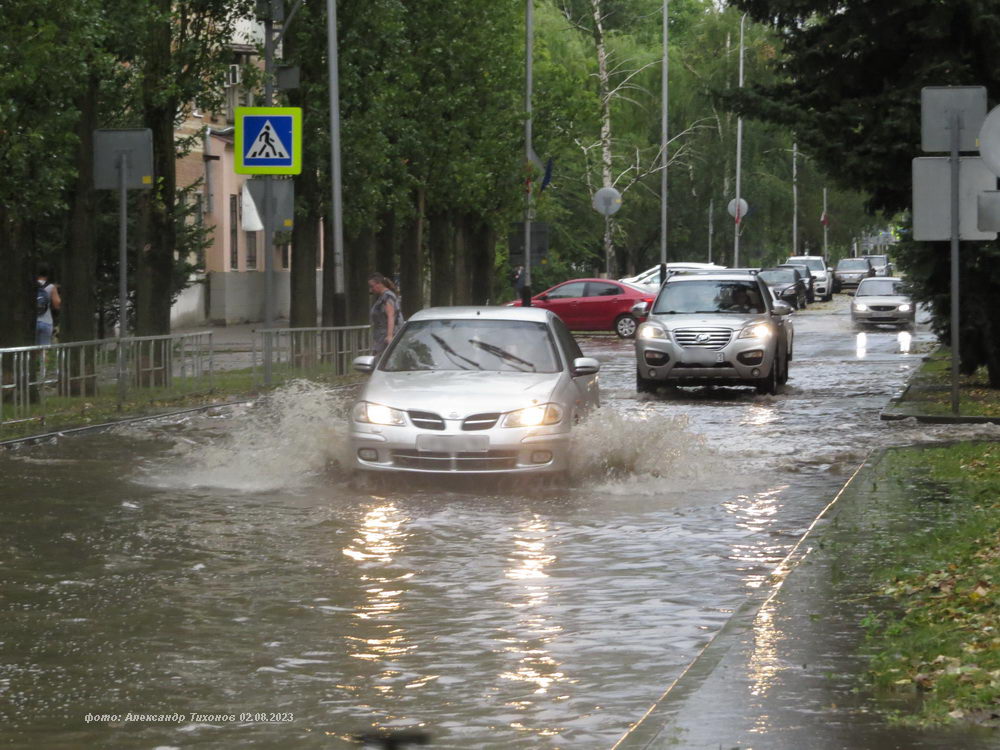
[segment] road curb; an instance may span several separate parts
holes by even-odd
[[[836,517],[841,507],[840,500],[859,482],[866,478],[889,449],[881,449],[868,455],[827,505],[823,508],[789,552],[768,578],[766,584],[749,596],[637,722],[613,745],[612,750],[637,750],[671,743],[659,735],[671,725],[671,720],[686,699],[695,693],[719,665],[723,658],[739,641],[740,636],[750,631],[759,611],[778,595],[788,578],[808,556],[812,549],[804,543],[816,536],[817,528]]]
[[[905,406],[908,395],[913,385],[909,384],[899,396],[890,400],[886,407],[880,412],[880,421],[897,421],[905,419],[913,419],[920,423],[933,424],[1000,424],[1000,417],[949,415],[930,415]]]

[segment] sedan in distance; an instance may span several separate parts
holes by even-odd
[[[868,258],[861,258],[844,258],[839,261],[834,272],[834,283],[838,291],[851,287],[857,287],[863,279],[875,276],[875,271]]]
[[[805,284],[798,270],[794,268],[782,267],[762,268],[758,274],[758,278],[765,282],[772,291],[776,300],[782,300],[796,309],[804,309],[807,304],[807,292]]]
[[[897,277],[864,278],[860,283],[852,301],[851,310],[852,321],[857,325],[876,324],[888,324],[904,327],[913,327],[915,320],[915,304],[905,292],[903,281]]]
[[[635,306],[644,301],[648,308],[656,294],[647,288],[613,280],[592,278],[568,280],[532,297],[532,306],[549,310],[557,315],[569,329],[576,331],[614,331],[620,338],[633,338],[638,325],[644,318],[641,313],[641,307],[633,312]],[[520,299],[508,305],[521,306]]]
[[[420,310],[407,321],[381,357],[364,356],[354,359],[355,369],[371,374],[351,412],[349,430],[354,469],[368,474],[559,474],[567,471],[572,425],[599,404],[598,360],[583,356],[574,338],[556,314],[540,308],[486,307],[445,307]]]

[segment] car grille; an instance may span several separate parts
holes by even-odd
[[[445,430],[445,423],[442,417],[433,413],[417,411],[409,411],[408,414],[411,421],[414,426],[422,429],[433,430]]]
[[[871,306],[870,310],[877,312],[890,312],[896,310],[896,306]]]
[[[462,429],[466,431],[490,430],[496,423],[500,415],[499,413],[485,413],[483,414],[478,414],[467,417],[463,422]]]
[[[442,472],[498,471],[514,469],[517,465],[517,452],[496,450],[484,452],[460,452],[453,454],[441,452],[433,452],[410,450],[395,450],[391,452],[393,462],[396,467]]]
[[[682,347],[718,350],[723,348],[731,341],[733,331],[725,328],[691,328],[689,329],[679,329],[672,332],[675,341]]]

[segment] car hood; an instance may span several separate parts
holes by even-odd
[[[862,303],[868,305],[889,305],[912,304],[911,300],[907,297],[899,295],[886,295],[870,296],[866,295],[859,298],[855,296],[854,301],[858,303]]]
[[[710,327],[729,328],[735,330],[739,330],[747,326],[762,322],[769,317],[763,314],[746,315],[742,314],[678,314],[676,315],[653,315],[653,319],[671,330],[698,327]]]
[[[387,372],[375,370],[362,392],[361,399],[383,404],[405,410],[431,411],[447,418],[462,418],[471,414],[487,412],[505,412],[549,401],[563,373],[517,373],[513,372],[433,371]]]

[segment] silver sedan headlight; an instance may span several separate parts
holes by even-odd
[[[669,338],[667,333],[664,329],[657,325],[648,323],[644,323],[638,330],[638,334],[639,338],[650,340],[666,340]]]
[[[353,406],[352,415],[354,421],[382,425],[403,426],[407,423],[404,411],[383,405],[362,401]]]
[[[742,330],[738,338],[741,339],[768,339],[772,334],[772,328],[766,324],[756,324],[747,327]]]
[[[853,306],[856,311],[866,311],[869,309],[867,305],[863,303],[854,303]]]
[[[504,419],[503,426],[508,428],[531,427],[557,424],[563,419],[563,408],[554,403],[547,403],[518,410],[508,413]]]
[[[904,303],[899,305],[898,310],[900,312],[906,313],[911,311],[912,307],[910,304]]]

